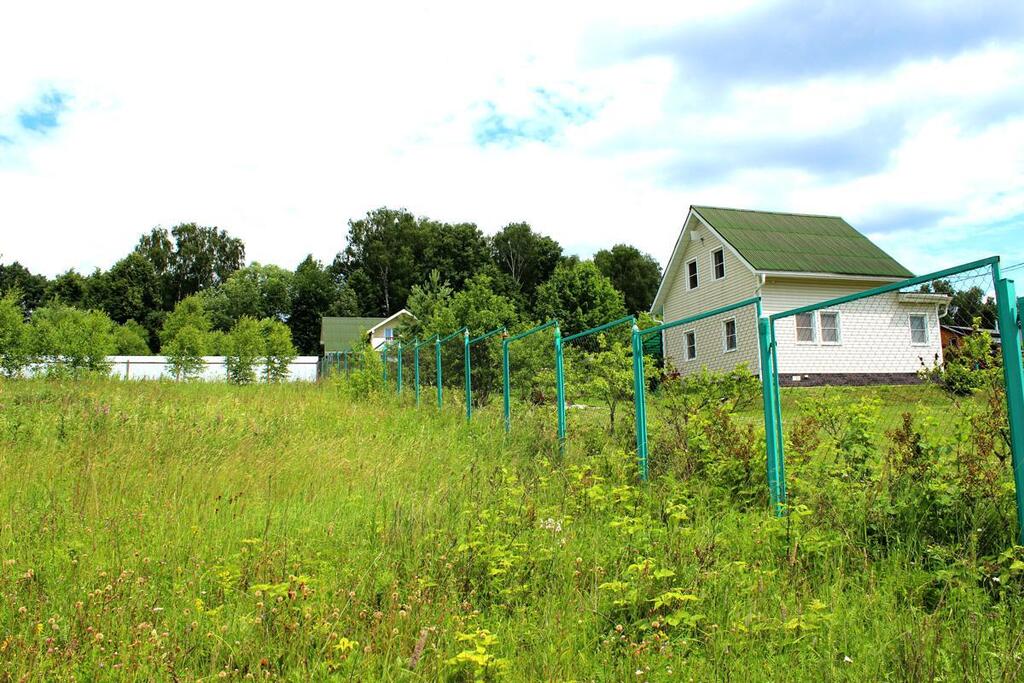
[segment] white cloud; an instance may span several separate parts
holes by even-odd
[[[0,83],[0,136],[17,129],[16,114],[48,88],[70,93],[70,109],[51,133],[0,147],[0,255],[46,273],[108,266],[152,226],[191,221],[222,227],[245,240],[250,259],[293,267],[308,251],[326,260],[342,247],[346,221],[385,203],[446,221],[474,220],[487,232],[521,219],[581,252],[627,240],[665,260],[689,203],[843,213],[854,223],[903,206],[943,206],[952,246],[964,221],[997,222],[1024,210],[1024,119],[1019,112],[988,128],[963,128],[962,116],[979,102],[1024,90],[1022,50],[991,46],[952,59],[906,64],[884,74],[699,92],[680,82],[671,62],[663,58],[612,59],[617,44],[636,31],[685,22],[709,11],[721,16],[750,4],[677,3],[669,17],[659,5],[521,3],[501,9],[477,2],[445,5],[176,3],[158,11],[137,3],[42,6],[26,2],[8,13],[0,54]],[[736,143],[848,131],[872,117],[890,111],[909,112],[910,129],[882,170],[835,181],[795,169],[746,167],[745,158],[724,159],[739,171],[723,178],[667,183],[661,175],[667,163],[694,144],[725,151]],[[566,124],[551,142],[478,146],[473,132],[486,102],[507,116],[528,117],[535,111],[538,87],[592,108],[594,118]],[[913,269],[941,258],[894,231],[878,237]]]

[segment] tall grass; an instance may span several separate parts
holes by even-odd
[[[353,401],[338,384],[256,386],[100,381],[61,383],[32,380],[0,383],[0,679],[233,679],[472,680],[661,680],[729,678],[804,680],[957,679],[1017,680],[1022,672],[1022,575],[1006,560],[1004,576],[965,545],[922,549],[911,539],[875,553],[821,519],[828,538],[794,533],[800,514],[776,520],[761,506],[737,503],[702,480],[665,476],[641,488],[629,455],[612,446],[577,448],[558,458],[548,417],[518,412],[514,434],[504,436],[495,407],[479,411],[470,426],[459,411],[395,406],[393,397]]]

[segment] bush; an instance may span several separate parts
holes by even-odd
[[[133,320],[128,320],[124,324],[116,326],[114,330],[116,355],[136,356],[149,355],[150,351],[147,341],[148,333],[142,325]]]
[[[190,325],[179,329],[173,339],[165,345],[164,350],[172,373],[177,380],[191,379],[200,375],[204,367],[203,357],[208,350],[207,345],[207,334]]]
[[[253,383],[256,379],[255,366],[259,359],[264,356],[265,344],[261,323],[250,317],[244,315],[232,329],[226,340],[226,353],[225,362],[228,381],[232,383],[241,385]]]
[[[7,377],[18,377],[30,361],[28,328],[24,321],[23,314],[18,302],[18,295],[14,292],[9,292],[0,299],[0,374]]]
[[[176,304],[173,311],[165,317],[160,334],[161,349],[172,342],[176,335],[184,328],[191,327],[205,334],[211,331],[211,320],[203,299],[200,295],[193,295],[186,298]]]
[[[277,382],[287,379],[289,372],[289,366],[296,356],[296,351],[293,345],[290,327],[279,321],[265,318],[261,323],[265,343],[266,381],[271,382]]]
[[[924,367],[921,372],[924,377],[936,383],[946,392],[955,396],[967,396],[999,379],[1001,371],[1001,355],[995,352],[990,332],[980,329],[981,319],[974,318],[972,332],[945,348],[943,362],[930,368]]]
[[[88,373],[109,373],[109,365],[106,358],[115,352],[116,344],[113,321],[103,312],[92,310],[87,311],[56,304],[51,306],[37,309],[33,314],[31,323],[32,347],[38,359],[46,364],[46,375],[51,376],[77,376]]]

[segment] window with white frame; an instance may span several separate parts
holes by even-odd
[[[696,337],[694,331],[689,331],[684,334],[685,344],[686,360],[695,360],[697,356]]]
[[[729,352],[737,350],[738,343],[736,321],[735,319],[731,319],[723,321],[724,344],[724,351]]]
[[[724,249],[718,249],[712,252],[712,256],[713,276],[715,280],[723,279],[725,276],[725,268]]]
[[[698,265],[696,260],[692,260],[687,265],[688,288],[692,290],[697,288],[699,283],[698,276]]]
[[[823,311],[819,313],[821,340],[822,344],[839,344],[841,339],[840,326],[840,317],[838,311]]]
[[[802,343],[812,343],[816,342],[815,317],[813,313],[800,313],[795,316],[797,342]]]
[[[914,345],[928,345],[929,339],[927,316],[923,314],[911,314],[909,317],[910,322],[911,342]]]
[[[395,335],[394,334],[394,328],[389,327],[384,329],[384,340],[393,340]]]

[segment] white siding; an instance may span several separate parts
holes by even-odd
[[[796,338],[796,321],[792,316],[776,322],[779,370],[784,379],[788,375],[827,373],[914,373],[921,369],[923,362],[929,366],[942,358],[941,341],[937,305],[933,303],[912,303],[899,301],[896,291],[828,309],[840,312],[840,343],[824,344],[821,340],[820,319],[815,312],[816,339],[814,343],[797,343]],[[766,313],[776,313],[869,289],[879,283],[835,280],[804,280],[768,278],[763,291],[763,305]],[[910,314],[927,315],[929,344],[921,346],[911,344]]]
[[[742,262],[709,229],[694,218],[690,218],[690,232],[685,237],[686,243],[679,246],[682,253],[667,285],[663,314],[665,322],[693,316],[709,310],[755,296],[758,284],[758,277]],[[664,333],[664,349],[667,362],[682,374],[697,372],[704,367],[717,371],[730,370],[742,363],[746,363],[751,372],[759,372],[756,313],[752,306],[728,314],[708,319],[695,325],[672,328]],[[735,316],[737,324],[738,346],[736,352],[724,353],[723,321]],[[725,278],[715,281],[712,263],[712,253],[719,248],[724,249],[725,265]],[[685,333],[691,330],[697,334],[697,361],[685,361]],[[699,284],[696,290],[688,290],[687,263],[695,258],[698,265]]]

